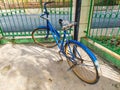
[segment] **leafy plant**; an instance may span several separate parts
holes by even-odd
[[[119,0],[95,0],[95,5],[104,6],[114,5],[118,4],[117,1]]]

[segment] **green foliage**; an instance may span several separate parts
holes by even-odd
[[[94,40],[104,46],[109,48],[111,50],[119,54],[120,54],[120,36],[116,37],[116,36],[111,37],[109,36],[98,36],[94,37],[93,41]]]
[[[118,3],[120,0],[95,0],[95,5],[100,6],[108,6],[120,4]]]

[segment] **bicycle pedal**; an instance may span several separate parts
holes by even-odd
[[[56,62],[61,63],[63,62],[63,59],[61,59]]]
[[[80,64],[75,63],[77,64],[72,65],[67,71],[68,71],[77,66],[78,65]]]
[[[67,71],[73,70],[71,69],[73,68],[78,64],[76,64],[72,65],[69,69],[68,67]]]

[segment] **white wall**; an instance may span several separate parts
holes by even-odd
[[[78,39],[79,41],[81,37],[85,37],[86,35],[87,34],[83,31],[87,31],[88,20],[90,7],[90,0],[82,0],[81,11],[80,19],[79,28],[79,32]],[[73,16],[75,12],[76,0],[73,0]],[[95,0],[93,0],[93,1],[94,1]]]

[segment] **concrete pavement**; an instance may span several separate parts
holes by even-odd
[[[56,62],[61,59],[60,58],[57,52],[59,51],[55,48],[49,49],[44,48],[34,44],[30,45],[31,44],[7,44],[5,45],[1,45],[0,48],[0,90],[120,90],[120,71],[112,66],[102,61],[105,61],[98,56],[97,56],[100,63],[101,68],[102,72],[99,82],[93,85],[90,85],[85,83],[76,77],[72,71],[67,71],[67,70],[69,67],[66,61],[65,60],[61,63]]]

